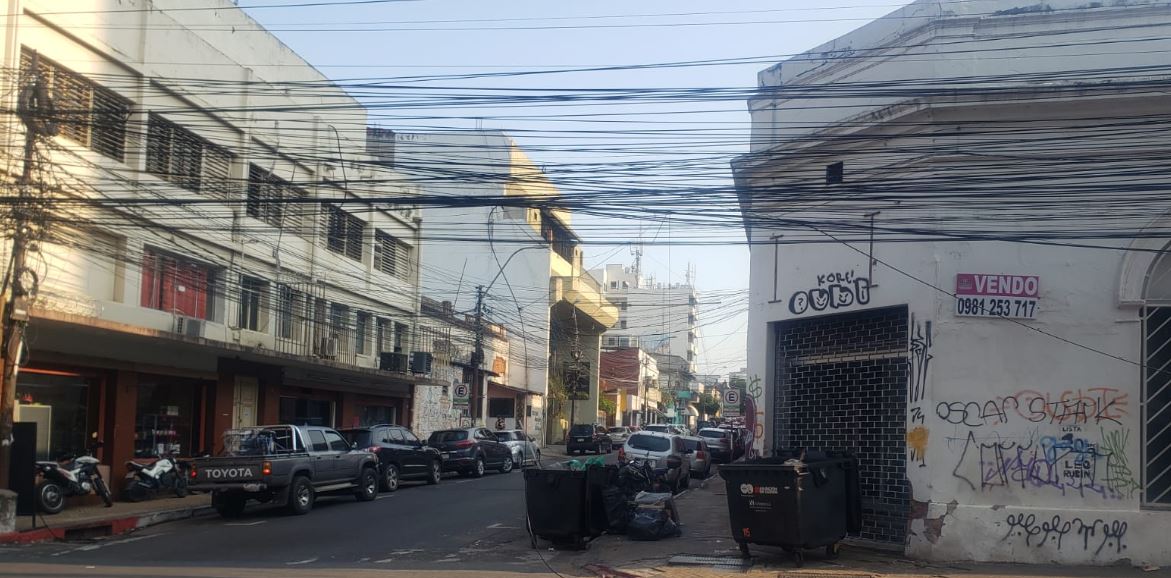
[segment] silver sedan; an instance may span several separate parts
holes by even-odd
[[[529,465],[539,465],[541,457],[540,451],[532,437],[528,435],[522,430],[499,430],[494,432],[498,440],[511,449],[514,463],[522,466]]]

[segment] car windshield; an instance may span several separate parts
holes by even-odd
[[[719,430],[709,429],[707,430],[701,430],[698,434],[702,437],[708,438],[723,439],[727,435],[725,431]]]
[[[660,452],[669,450],[671,446],[671,440],[668,438],[656,436],[635,434],[629,438],[627,445],[633,449],[647,451]]]
[[[623,427],[615,427],[609,429],[609,433],[619,434],[621,433],[625,433],[628,431],[627,428]]]
[[[429,439],[429,443],[434,444],[468,440],[468,432],[464,430],[450,430],[448,431],[439,431],[432,433]]]
[[[373,446],[373,432],[368,429],[354,429],[350,430],[340,430],[339,432],[351,444],[356,444],[361,448],[367,448]]]
[[[698,449],[699,440],[681,439],[682,445],[685,450],[693,451]]]
[[[502,442],[507,441],[518,441],[519,439],[516,433],[509,431],[496,431],[495,434],[498,440]]]
[[[275,427],[272,428],[227,429],[222,436],[224,448],[220,455],[233,457],[246,456],[260,456],[294,452],[294,436],[292,427]]]
[[[572,426],[570,431],[570,435],[587,436],[592,436],[594,432],[594,426],[588,425],[579,425],[581,424]]]
[[[668,426],[655,424],[656,425],[650,425],[644,426],[644,430],[650,431],[661,432],[665,432],[668,428]]]

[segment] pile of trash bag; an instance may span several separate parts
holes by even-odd
[[[626,533],[631,540],[650,541],[679,536],[680,534],[678,512],[671,493],[651,493],[643,492],[636,496],[634,501],[635,507],[626,526]]]
[[[680,535],[680,520],[671,492],[658,492],[659,484],[653,471],[643,463],[630,462],[618,468],[616,475],[610,477],[610,484],[601,489],[600,493],[608,532],[612,534],[626,534],[633,540],[656,540]]]

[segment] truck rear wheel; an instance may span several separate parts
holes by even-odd
[[[312,485],[309,479],[305,476],[297,475],[293,480],[289,488],[289,492],[287,506],[288,511],[295,515],[302,515],[308,513],[313,507],[315,500],[315,493]]]
[[[359,486],[356,495],[357,500],[365,502],[374,500],[378,497],[379,485],[378,478],[375,467],[367,467],[363,469],[359,479]]]
[[[218,514],[222,517],[227,518],[236,518],[241,516],[246,506],[246,498],[243,496],[235,495],[213,494],[213,505]]]

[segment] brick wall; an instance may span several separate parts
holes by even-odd
[[[908,316],[906,307],[897,307],[777,323],[777,371],[774,419],[775,447],[803,447],[852,450],[859,456],[863,506],[862,539],[902,544],[906,536],[910,495],[906,475],[905,427],[908,380],[907,344]]]

